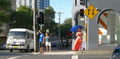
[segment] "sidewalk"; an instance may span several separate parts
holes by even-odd
[[[52,52],[46,52],[44,49],[45,52],[42,54],[47,55],[67,55],[80,54],[112,54],[114,49],[115,48],[110,48],[112,49],[103,49],[97,50],[85,51],[78,51],[66,50],[52,50]],[[35,54],[39,54],[39,52],[35,52],[37,53],[32,53]]]
[[[44,46],[44,53],[42,54],[47,55],[67,55],[80,54],[112,54],[114,49],[115,48],[103,49],[96,50],[82,51],[73,51],[68,48],[64,47],[62,48],[64,49],[59,50],[59,40],[54,40],[56,41],[52,41],[52,43],[56,43],[56,47],[52,47],[52,52],[46,52],[46,48]],[[33,51],[33,54],[39,54],[39,52],[34,53]]]

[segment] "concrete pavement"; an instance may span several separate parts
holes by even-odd
[[[80,54],[112,54],[114,49],[115,48],[110,48],[112,49],[105,49],[97,50],[85,51],[78,51],[66,50],[55,50],[54,52],[54,50],[51,52],[45,52],[41,54],[50,55],[67,55]],[[39,54],[39,52],[34,53],[34,52],[31,54]]]

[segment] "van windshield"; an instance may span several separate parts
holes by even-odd
[[[9,38],[18,39],[25,39],[25,32],[18,32],[12,31],[10,32],[9,33]]]

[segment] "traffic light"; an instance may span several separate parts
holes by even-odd
[[[44,25],[45,21],[44,23],[45,18],[44,20],[45,14],[46,13],[42,10],[40,10],[39,12],[38,10],[38,15],[37,20],[38,24],[43,25]]]
[[[83,17],[84,15],[84,9],[80,9],[80,16]]]

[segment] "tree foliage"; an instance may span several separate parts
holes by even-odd
[[[51,20],[55,18],[55,13],[54,9],[50,6],[49,5],[47,9],[44,9],[45,13],[45,17],[46,19],[50,19]]]
[[[12,7],[12,5],[10,0],[0,0],[0,25],[1,27],[3,23],[8,23],[10,20],[10,15],[12,11],[11,5]],[[0,33],[2,30],[3,29],[0,29]]]
[[[60,29],[61,37],[66,37],[66,33],[69,32],[70,32],[72,25],[72,20],[73,19],[69,18],[65,20],[64,23],[63,22],[60,26]],[[59,32],[59,28],[57,28],[57,35]],[[58,27],[59,27],[59,26],[58,25]]]
[[[50,33],[55,31],[55,29],[57,26],[56,22],[53,20],[55,17],[55,13],[54,9],[50,6],[49,5],[47,9],[44,9],[45,13],[45,25],[43,27],[43,32],[45,32],[47,28],[48,29],[50,30]]]
[[[12,20],[10,24],[12,28],[24,28],[31,29],[32,31],[33,20],[32,9],[27,6],[25,6],[21,5],[18,9],[18,11],[16,11],[12,12],[11,16],[11,20]]]

